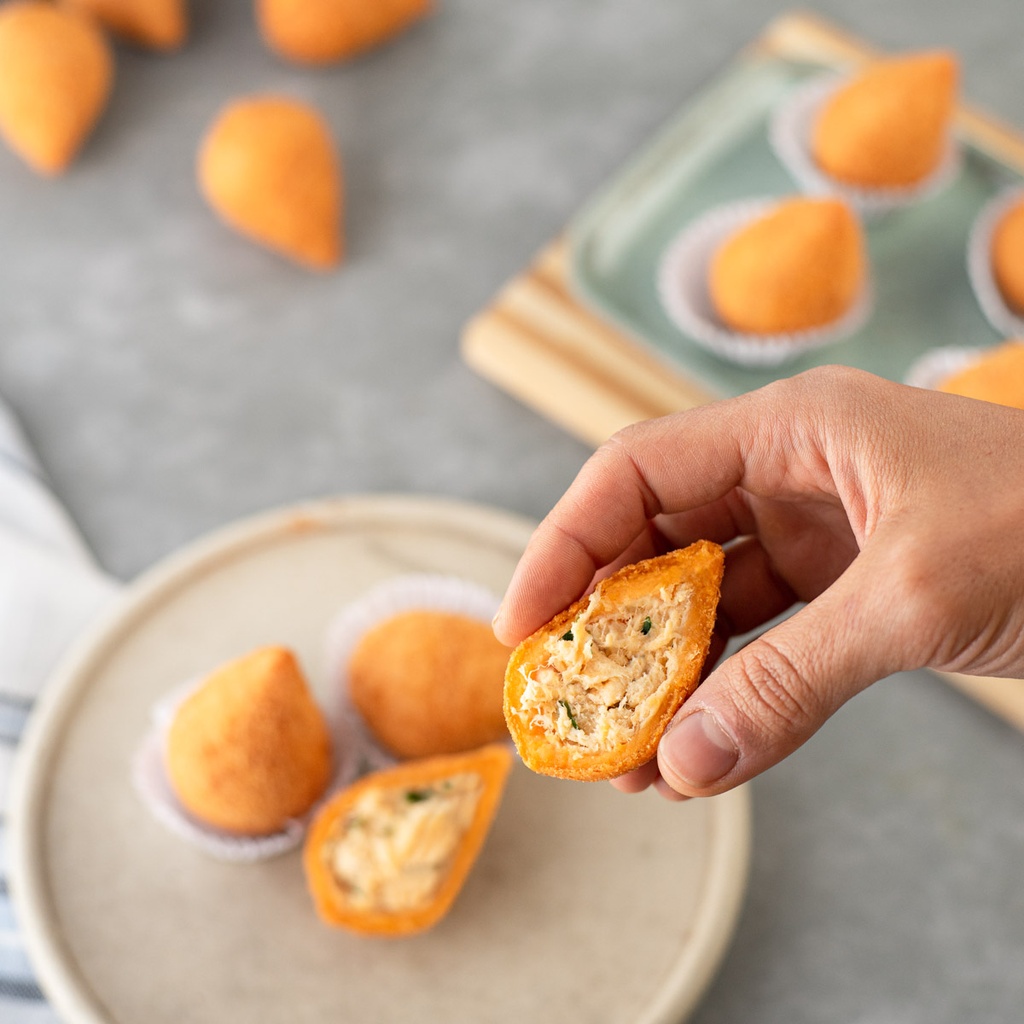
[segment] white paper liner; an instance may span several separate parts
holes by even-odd
[[[1024,338],[1024,319],[1007,304],[995,280],[991,257],[991,244],[994,231],[1001,220],[1016,204],[1024,200],[1024,188],[1016,186],[1005,190],[989,201],[978,214],[970,232],[967,247],[967,268],[972,288],[983,314],[993,328],[1008,338]]]
[[[930,350],[912,363],[904,377],[904,382],[911,386],[926,389],[936,389],[944,380],[978,362],[985,352],[981,349],[957,346],[946,346]]]
[[[375,770],[394,764],[398,760],[376,742],[350,699],[348,667],[353,652],[364,635],[381,622],[402,612],[419,609],[441,611],[464,615],[490,624],[500,605],[500,598],[484,586],[458,577],[438,574],[410,574],[394,577],[381,583],[339,611],[329,626],[327,637],[327,659],[329,675],[337,689],[339,714],[362,753],[365,765]]]
[[[825,102],[837,88],[848,80],[848,76],[829,72],[797,87],[776,108],[770,121],[769,138],[776,155],[803,190],[811,194],[831,194],[844,199],[867,218],[876,217],[935,196],[949,186],[959,174],[962,164],[961,149],[951,132],[942,159],[932,173],[913,185],[907,186],[872,188],[852,185],[833,178],[820,168],[812,153],[813,130],[820,110]]]
[[[721,321],[713,305],[708,288],[708,271],[712,257],[726,238],[779,203],[780,199],[761,197],[716,207],[693,221],[666,248],[659,265],[657,287],[663,308],[676,327],[698,344],[723,359],[750,367],[777,366],[806,352],[836,343],[858,331],[869,318],[873,305],[873,292],[868,275],[860,294],[843,317],[821,327],[787,334],[768,335],[737,333]]]
[[[335,776],[324,795],[303,817],[288,821],[281,831],[259,836],[244,836],[222,830],[207,824],[187,811],[175,794],[166,771],[165,751],[167,735],[178,707],[200,684],[192,681],[171,691],[155,704],[151,712],[151,725],[135,755],[132,765],[132,782],[143,803],[158,822],[178,837],[218,860],[241,863],[253,863],[285,853],[301,844],[307,827],[318,806],[332,793],[354,781],[361,769],[360,752],[344,721],[334,723],[331,730],[336,766]]]

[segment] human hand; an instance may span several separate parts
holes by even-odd
[[[898,385],[850,368],[827,367],[780,381],[746,395],[633,426],[619,433],[596,452],[531,538],[495,620],[497,638],[514,645],[618,566],[703,538],[728,545],[713,657],[719,656],[729,636],[753,631],[802,601],[804,606],[715,667],[681,709],[661,741],[656,760],[614,782],[632,792],[652,785],[673,798],[721,793],[759,774],[801,745],[848,699],[886,674],[920,667],[1005,677],[1024,675],[1024,411]]]

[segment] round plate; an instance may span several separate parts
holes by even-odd
[[[339,1021],[552,1021],[677,1022],[690,1010],[710,979],[731,936],[747,879],[750,815],[746,791],[674,806],[650,794],[628,797],[608,786],[539,778],[517,764],[483,853],[451,913],[431,932],[404,940],[370,939],[323,927],[308,900],[298,851],[256,864],[227,864],[210,859],[163,829],[140,804],[130,782],[130,764],[154,702],[174,686],[260,644],[286,644],[296,651],[325,707],[333,700],[326,669],[325,630],[338,609],[390,575],[441,571],[504,590],[532,526],[503,512],[446,501],[392,497],[340,499],[272,513],[223,530],[159,565],[130,588],[119,610],[76,648],[53,680],[30,725],[13,786],[12,888],[32,959],[53,1007],[69,1024]]]

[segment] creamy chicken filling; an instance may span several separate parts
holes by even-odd
[[[665,689],[680,670],[685,623],[689,612],[692,590],[686,583],[661,588],[655,601],[649,598],[611,613],[598,613],[601,596],[599,588],[565,633],[552,638],[545,644],[543,664],[529,671],[524,665],[525,686],[519,712],[531,726],[541,728],[551,738],[582,752],[595,753],[612,749],[633,737],[648,713],[659,705]]]
[[[343,818],[325,849],[330,870],[350,905],[358,909],[394,912],[412,911],[428,904],[442,884],[456,852],[473,819],[484,788],[483,778],[475,772],[464,772],[417,787],[372,788],[366,791]]]

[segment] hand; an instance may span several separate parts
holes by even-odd
[[[801,745],[848,699],[886,674],[922,667],[1005,677],[1024,676],[1024,412],[892,383],[849,368],[827,367],[783,380],[746,395],[633,426],[617,434],[589,459],[567,492],[536,530],[518,566],[494,624],[499,640],[514,645],[620,565],[703,538],[728,545],[714,658],[730,635],[748,633],[804,601],[805,605],[714,668],[684,705],[661,741],[656,761],[614,782],[632,792],[652,784],[673,798],[720,793],[756,776]]]

